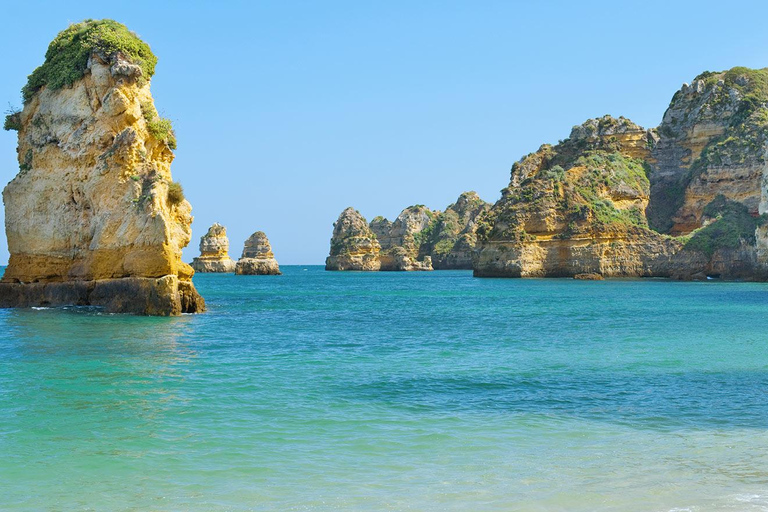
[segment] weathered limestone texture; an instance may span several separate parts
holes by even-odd
[[[696,280],[715,276],[725,279],[768,280],[768,228],[765,212],[768,207],[768,168],[766,164],[768,133],[768,69],[735,68],[722,73],[702,73],[691,85],[685,84],[674,96],[658,129],[645,130],[625,119],[606,116],[575,127],[569,138],[554,146],[546,145],[513,165],[509,187],[502,191],[502,198],[478,220],[478,246],[473,265],[476,276],[572,276],[637,277],[654,276]]]
[[[168,121],[158,118],[151,95],[149,80],[156,60],[147,46],[120,24],[107,20],[75,24],[57,36],[46,55],[46,63],[33,73],[24,89],[24,110],[6,117],[5,128],[18,130],[19,172],[3,191],[6,234],[11,259],[0,284],[0,307],[17,307],[72,304],[104,306],[107,311],[154,315],[169,315],[205,311],[204,302],[192,284],[193,269],[181,261],[181,250],[191,241],[191,206],[184,198],[180,186],[173,183],[170,169],[176,142]],[[129,51],[114,50],[127,38]],[[73,57],[72,45],[79,45],[80,53]],[[105,44],[104,34],[115,36]]]
[[[220,224],[214,223],[200,240],[200,257],[194,258],[191,265],[196,272],[207,273],[230,273],[234,272],[236,263],[230,258],[228,253],[229,247],[229,241],[226,232],[226,228]]]
[[[235,274],[240,275],[281,275],[278,263],[274,257],[270,243],[265,233],[261,231],[257,231],[251,235],[245,243],[242,256],[238,261],[235,268]]]
[[[424,232],[430,225],[436,214],[421,204],[406,208],[401,212],[393,223],[378,217],[370,225],[381,245],[380,259],[381,263],[380,270],[385,271],[433,271],[431,257],[427,256],[419,259],[419,250]],[[389,227],[388,231],[384,231],[384,227]]]
[[[353,208],[347,208],[337,222],[331,249],[331,270],[429,271],[435,269],[471,269],[476,238],[477,220],[480,214],[488,210],[491,205],[482,201],[475,192],[465,192],[443,212],[433,211],[422,205],[416,205],[403,209],[394,222],[380,216],[373,219],[367,229],[362,225],[366,221]],[[352,265],[341,263],[342,268],[338,268],[338,262],[344,260],[351,251],[366,255],[368,261],[364,266],[358,262]],[[356,234],[350,239],[347,234],[350,229]],[[341,243],[348,238],[350,242],[346,246]],[[377,242],[374,250],[373,242]]]
[[[454,204],[449,205],[444,212],[437,212],[419,249],[420,257],[430,257],[432,264],[436,270],[461,269],[472,269],[473,256],[477,240],[476,232],[477,228],[477,220],[490,209],[491,205],[482,200],[475,191],[463,192]]]
[[[348,207],[340,215],[335,223],[330,245],[330,254],[326,260],[326,270],[341,270],[374,271],[380,270],[381,264],[379,257],[380,245],[363,216],[352,207]]]

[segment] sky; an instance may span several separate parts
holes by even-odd
[[[676,89],[702,72],[741,66],[768,67],[768,2],[616,2],[410,1],[364,2],[358,1],[167,2],[135,0],[128,2],[3,2],[2,63],[0,106],[21,106],[20,90],[28,75],[43,62],[48,44],[62,28],[87,18],[110,18],[122,22],[148,43],[159,59],[151,89],[159,112],[173,121],[179,145],[171,174],[183,185],[194,214],[192,243],[184,251],[185,262],[197,255],[199,239],[215,221],[228,227],[231,255],[237,260],[247,237],[256,230],[266,231],[280,264],[322,264],[328,252],[333,223],[344,208],[354,205],[368,220],[379,214],[393,220],[402,209],[415,203],[442,210],[466,190],[476,190],[486,201],[495,202],[508,182],[510,166],[523,155],[567,137],[572,126],[605,114],[622,115],[646,127],[657,126]],[[6,184],[17,173],[16,132],[0,131],[0,183]],[[0,244],[0,265],[8,262],[4,229]]]

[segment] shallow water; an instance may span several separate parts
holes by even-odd
[[[319,267],[285,267],[283,276],[196,275],[195,281],[211,312],[171,319],[108,315],[89,309],[0,310],[0,510],[514,510],[747,511],[768,509],[768,336],[763,322],[768,316],[768,285],[751,283],[688,283],[653,280],[606,281],[473,279],[470,272],[396,273],[331,273]]]

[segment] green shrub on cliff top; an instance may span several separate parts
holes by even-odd
[[[164,142],[174,151],[177,147],[177,141],[170,119],[160,117],[155,108],[151,102],[144,102],[140,104],[143,116],[146,122],[147,129],[153,137]]]
[[[168,202],[172,205],[177,205],[186,199],[181,184],[177,182],[171,182],[168,186],[167,198]]]
[[[10,111],[6,114],[4,122],[3,129],[7,131],[13,130],[18,131],[21,129],[21,124],[20,111]]]
[[[99,52],[108,57],[120,52],[135,64],[141,67],[144,77],[148,79],[154,74],[157,58],[151,51],[150,47],[120,23],[109,19],[99,20],[89,19],[70,26],[58,34],[50,44],[45,56],[45,62],[32,73],[22,91],[24,102],[28,102],[36,92],[44,86],[55,89],[73,84],[84,75],[91,52]]]

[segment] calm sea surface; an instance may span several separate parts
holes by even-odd
[[[211,308],[208,314],[175,318],[149,318],[104,314],[88,309],[0,310],[0,510],[310,511],[314,510],[611,511],[768,511],[768,284],[667,282],[659,280],[607,281],[473,279],[470,272],[396,273],[330,273],[319,267],[285,267],[283,276],[196,275],[195,282]]]

